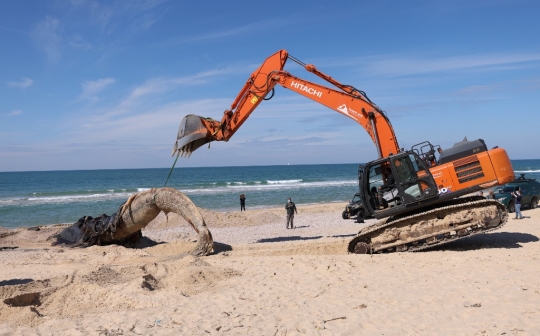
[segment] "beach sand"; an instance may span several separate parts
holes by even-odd
[[[161,215],[145,229],[141,248],[132,249],[116,246],[94,246],[87,249],[52,246],[50,237],[66,226],[40,227],[39,231],[23,229],[12,230],[0,229],[0,335],[366,335],[540,335],[540,209],[524,210],[525,220],[509,220],[502,229],[422,252],[375,255],[351,255],[346,252],[348,240],[364,226],[375,222],[369,219],[364,225],[341,219],[342,203],[299,206],[294,230],[285,229],[285,209],[279,208],[217,213],[201,209],[216,242],[214,255],[199,258],[187,255],[196,237],[192,229],[178,217]]]

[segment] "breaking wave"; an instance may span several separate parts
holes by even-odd
[[[322,181],[305,182],[301,179],[295,180],[288,180],[264,181],[260,183],[247,183],[242,185],[212,186],[211,188],[205,187],[178,189],[181,191],[189,195],[199,194],[198,195],[214,193],[226,193],[242,191],[273,191],[282,190],[299,189],[316,188],[333,187],[353,185],[357,185],[359,183],[355,180]]]
[[[278,180],[272,181],[274,180],[268,180],[267,183],[270,184],[286,184],[295,183],[299,183],[303,181],[302,179],[295,179],[291,180]]]
[[[242,191],[248,192],[259,191],[272,191],[296,189],[297,190],[330,187],[349,186],[359,183],[355,180],[319,181],[306,182],[302,179],[293,179],[289,180],[274,180],[243,182],[213,182],[199,185],[187,186],[175,188],[188,195],[195,195],[232,194]],[[13,206],[26,206],[48,204],[63,204],[87,202],[95,202],[117,200],[124,200],[134,193],[151,189],[140,187],[139,188],[123,189],[108,189],[97,191],[87,190],[83,191],[48,193],[43,193],[35,192],[27,197],[13,197],[0,199],[0,207]]]

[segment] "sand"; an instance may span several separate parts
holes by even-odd
[[[193,231],[177,217],[161,215],[143,231],[145,238],[140,248],[132,249],[116,246],[94,246],[86,249],[51,246],[51,237],[65,226],[40,227],[40,231],[0,229],[0,335],[392,335],[540,335],[540,209],[524,210],[525,220],[513,220],[497,231],[463,240],[422,252],[378,255],[351,255],[346,252],[347,241],[364,226],[341,218],[344,204],[299,206],[294,230],[286,230],[284,208],[218,213],[202,210],[216,243],[214,255],[198,258],[186,254],[195,244]]]

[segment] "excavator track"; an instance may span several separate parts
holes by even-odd
[[[362,254],[366,253],[411,252],[419,251],[448,243],[475,235],[492,231],[500,228],[508,221],[508,213],[504,205],[493,199],[459,198],[453,200],[450,205],[442,206],[423,212],[395,219],[391,217],[363,229],[349,242],[348,251],[352,253]]]

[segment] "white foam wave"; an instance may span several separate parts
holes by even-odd
[[[310,182],[298,183],[272,184],[243,185],[232,185],[214,188],[185,189],[178,189],[187,194],[193,195],[196,194],[223,193],[237,192],[237,190],[256,191],[281,190],[326,187],[335,187],[351,185],[356,185],[359,183],[355,180],[342,180],[338,181],[330,181]]]
[[[15,204],[26,201],[28,199],[24,198],[16,198],[14,199],[0,199],[0,206],[3,205],[10,205]]]
[[[540,170],[516,170],[513,172],[518,173],[540,173]]]
[[[20,206],[26,206],[46,204],[66,204],[80,202],[92,202],[105,200],[124,199],[129,197],[132,193],[96,193],[98,194],[76,195],[55,196],[39,197],[22,198],[12,199],[4,199],[0,200],[0,207],[5,206],[11,206],[15,205]]]
[[[291,180],[267,180],[267,183],[270,184],[285,184],[294,183],[298,183],[304,181],[301,179],[293,179]]]
[[[261,181],[255,181],[260,183],[251,184],[240,182],[233,184],[221,186],[212,186],[200,188],[194,188],[178,189],[188,195],[200,195],[236,193],[241,191],[252,192],[257,192],[288,190],[301,190],[315,188],[335,187],[357,185],[358,181],[354,180],[320,181],[316,182],[304,182],[300,178],[295,180],[287,180],[271,181],[272,183],[265,184]],[[84,202],[92,202],[127,199],[133,192],[123,189],[117,190],[110,189],[99,192],[84,194],[49,196],[34,196],[27,198],[23,197],[0,199],[0,207],[13,206],[28,206],[46,204],[64,204]],[[151,189],[149,188],[135,188],[139,192]]]
[[[91,194],[87,195],[80,195],[58,196],[40,197],[30,198],[26,199],[31,202],[37,202],[35,201],[47,203],[52,202],[75,200],[95,199],[98,198],[109,198],[110,195],[106,194]],[[115,195],[118,196],[119,194]]]

